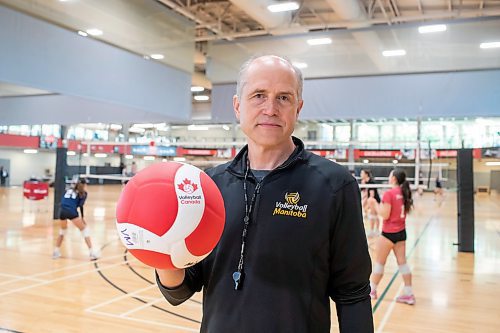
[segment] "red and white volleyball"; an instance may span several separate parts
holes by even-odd
[[[225,221],[225,210],[222,196],[217,186],[205,172],[191,165],[177,162],[160,162],[147,167],[139,172],[127,183],[120,196],[116,211],[116,226],[121,240],[130,253],[142,262],[150,266],[161,269],[185,268],[193,265],[208,256],[218,242],[222,234]]]

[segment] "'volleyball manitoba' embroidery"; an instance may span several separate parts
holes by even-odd
[[[300,196],[298,192],[292,193],[285,193],[285,202],[281,202],[277,201],[272,215],[281,215],[305,218],[307,217],[307,209],[308,205],[297,205],[300,200]]]

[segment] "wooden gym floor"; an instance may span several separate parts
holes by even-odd
[[[56,222],[52,220],[52,198],[38,202],[23,200],[21,188],[0,188],[0,332],[123,332],[198,332],[201,316],[201,295],[197,294],[192,299],[177,307],[170,306],[162,297],[154,283],[153,270],[145,266],[126,253],[115,232],[114,209],[122,186],[89,186],[89,196],[85,209],[86,219],[91,228],[93,243],[102,250],[102,258],[94,262],[88,261],[88,252],[79,231],[71,223],[62,249],[63,257],[57,260],[50,258],[57,233]],[[413,272],[413,282],[417,303],[413,306],[395,303],[394,299],[402,289],[402,284],[393,255],[389,257],[384,277],[378,289],[379,300],[373,302],[376,332],[500,332],[500,195],[477,195],[475,206],[475,253],[459,253],[453,243],[457,242],[456,193],[447,193],[442,203],[434,200],[433,194],[427,193],[416,199],[416,209],[408,219],[407,257]],[[338,332],[336,316],[333,306],[332,332]],[[370,248],[373,254],[374,239],[369,238]]]

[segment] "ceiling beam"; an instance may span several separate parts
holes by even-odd
[[[156,0],[159,2],[163,4],[182,15],[191,20],[195,22],[199,25],[206,27],[210,30],[217,35],[224,35],[224,33],[218,29],[200,19],[195,15],[189,11],[186,7],[180,5],[173,1],[169,0]]]
[[[396,16],[400,16],[400,14],[397,4],[397,0],[390,0],[390,1],[392,5],[391,7],[393,8],[395,15]]]
[[[421,0],[417,0],[417,3],[418,9],[421,15],[422,13],[423,15],[423,9]]]
[[[392,22],[396,22],[400,23],[407,22],[415,22],[429,20],[440,20],[456,18],[472,18],[492,16],[500,16],[500,9],[477,9],[475,10],[460,10],[445,11],[434,13],[429,13],[421,15],[409,16],[404,15],[392,18]],[[270,31],[262,30],[258,30],[254,31],[230,34],[219,36],[203,36],[195,38],[195,42],[225,39],[232,39],[268,35]],[[347,20],[343,21],[338,21],[324,24],[324,23],[300,26],[302,29],[307,31],[316,30],[339,29],[349,29],[352,25],[352,21]],[[387,23],[387,18],[376,18],[363,21],[368,25],[378,25]],[[291,29],[289,35],[296,35],[297,31]],[[286,35],[286,33],[282,33],[282,35]]]
[[[374,13],[375,9],[376,0],[371,0],[368,6],[367,13],[369,18],[373,18]]]
[[[384,5],[381,0],[377,0],[377,2],[383,14],[386,19],[386,22],[388,25],[392,25],[392,23],[385,9]]]

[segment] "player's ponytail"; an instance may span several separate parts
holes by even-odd
[[[409,213],[413,206],[413,203],[411,191],[409,184],[409,183],[406,179],[406,175],[404,171],[400,169],[397,169],[393,170],[393,175],[396,179],[401,189],[403,197],[405,213]]]

